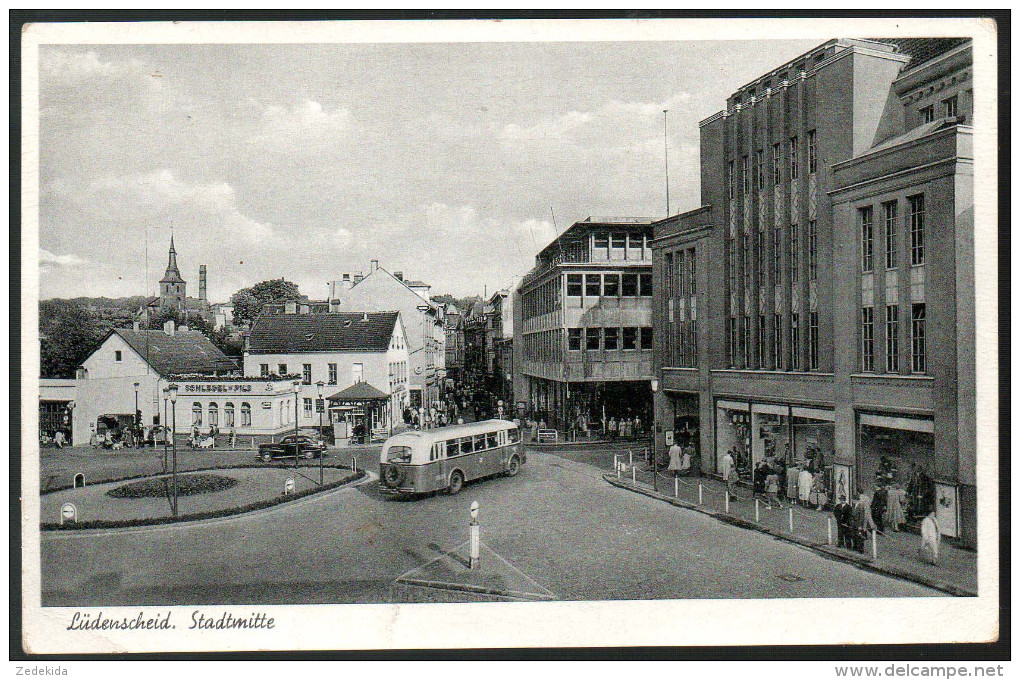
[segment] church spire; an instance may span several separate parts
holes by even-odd
[[[174,243],[174,238],[172,234],[170,244],[168,264],[166,271],[161,283],[184,283],[180,273],[177,262],[177,255]]]

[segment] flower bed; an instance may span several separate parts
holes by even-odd
[[[177,482],[177,496],[186,496],[218,492],[237,486],[237,480],[219,474],[193,474],[179,475]],[[142,498],[157,498],[166,496],[171,485],[171,478],[165,476],[145,479],[120,486],[106,492],[106,495],[115,498],[135,499]]]

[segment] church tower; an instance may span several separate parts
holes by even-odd
[[[164,276],[160,281],[160,310],[175,309],[182,312],[185,310],[186,290],[186,283],[181,276],[177,263],[173,236],[171,236],[168,265]]]

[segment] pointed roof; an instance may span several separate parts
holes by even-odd
[[[328,397],[328,401],[380,401],[388,399],[389,395],[376,388],[367,382],[358,382],[333,395]]]
[[[249,351],[253,354],[263,354],[305,352],[382,351],[388,350],[400,312],[387,312],[349,312],[318,314],[307,313],[263,314],[257,319],[249,334]]]
[[[194,330],[177,331],[172,337],[161,330],[134,330],[130,328],[112,329],[111,334],[117,334],[158,373],[164,376],[184,374],[203,374],[224,373],[238,370],[238,366],[218,348],[203,333]]]
[[[168,265],[164,276],[159,283],[184,283],[177,264],[173,235],[172,234],[170,246]]]

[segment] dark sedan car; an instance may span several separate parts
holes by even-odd
[[[277,443],[265,443],[259,445],[258,458],[265,462],[269,462],[274,459],[302,457],[308,459],[322,456],[326,448],[324,443],[310,437],[302,435],[297,435],[297,444],[295,448],[295,435],[288,435],[283,437]]]

